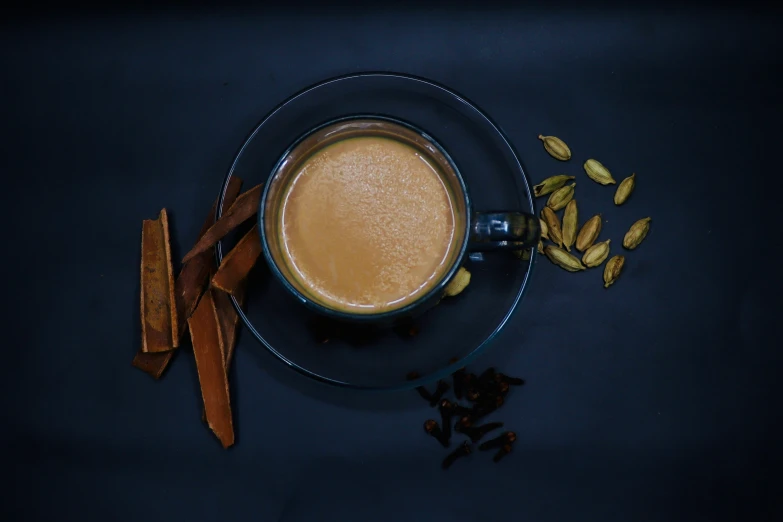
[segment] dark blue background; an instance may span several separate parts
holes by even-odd
[[[170,9],[6,18],[0,32],[5,302],[2,383],[6,485],[2,507],[10,519],[41,520],[389,520],[769,520],[777,506],[782,411],[779,402],[781,301],[779,203],[781,24],[777,12],[728,9],[513,8],[507,7],[425,9],[408,6],[355,11],[316,8],[275,11]],[[328,76],[367,70],[392,70],[430,77],[467,95],[488,111],[512,138],[534,182],[563,170],[542,152],[538,133],[562,135],[577,153],[568,171],[577,175],[584,157],[611,158],[619,179],[635,171],[639,179],[626,222],[608,222],[605,229],[616,245],[633,218],[652,215],[652,231],[612,290],[602,290],[599,271],[573,276],[539,258],[530,291],[506,330],[479,362],[528,379],[498,416],[519,435],[514,454],[497,466],[481,454],[445,473],[438,467],[444,453],[420,428],[433,413],[414,393],[378,396],[341,392],[304,381],[269,357],[248,335],[242,336],[232,376],[238,443],[226,452],[202,425],[196,372],[189,350],[181,350],[164,379],[158,383],[129,365],[140,339],[137,318],[140,223],[170,208],[177,260],[193,241],[236,149],[257,120],[289,94]],[[583,181],[584,198],[597,188]]]

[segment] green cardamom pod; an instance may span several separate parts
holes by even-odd
[[[588,267],[596,267],[605,261],[609,254],[610,250],[610,240],[606,240],[606,241],[594,244],[585,252],[582,258],[583,264]]]
[[[546,223],[543,219],[539,219],[540,225],[541,233],[540,237],[544,239],[549,239],[548,233],[548,227]]]
[[[544,249],[543,242],[540,240],[539,240],[537,248],[539,254],[544,254]]]
[[[562,187],[551,194],[547,202],[547,206],[555,211],[558,211],[564,208],[573,197],[576,183]]]
[[[571,157],[571,152],[568,146],[560,139],[554,136],[547,136],[539,135],[537,138],[543,142],[545,150],[554,158],[561,161],[568,161]]]
[[[578,215],[577,202],[574,198],[565,207],[562,230],[563,244],[567,251],[571,252],[571,246],[573,246],[576,238],[577,232]]]
[[[463,267],[460,267],[458,271],[453,278],[444,289],[444,297],[454,297],[460,293],[469,285],[471,278],[471,273]]]
[[[600,184],[604,185],[615,184],[616,182],[607,168],[595,159],[588,159],[584,164],[584,169],[590,178]]]
[[[551,193],[565,185],[568,181],[575,178],[574,176],[562,175],[556,175],[546,179],[533,187],[534,196],[537,197],[543,196]]]
[[[524,261],[530,260],[532,251],[532,247],[528,247],[523,249],[513,250],[513,254],[518,258]]]
[[[601,215],[599,214],[589,219],[582,227],[577,236],[576,243],[576,249],[583,253],[586,250],[592,245],[598,237],[602,228],[602,222]]]
[[[613,284],[619,277],[624,265],[625,257],[621,255],[616,255],[607,262],[605,267],[603,276],[604,282],[604,287],[607,288]]]
[[[618,186],[617,190],[614,196],[614,201],[615,205],[622,205],[628,198],[631,194],[635,187],[635,173],[629,177],[625,178]]]
[[[586,269],[579,260],[579,259],[562,249],[548,244],[544,249],[545,255],[555,264],[568,271],[574,272]]]
[[[561,227],[559,219],[553,210],[548,207],[544,207],[541,212],[541,216],[546,225],[547,223],[549,239],[560,247],[562,247],[563,243]]]
[[[637,248],[649,231],[651,218],[647,217],[639,220],[633,224],[625,235],[623,241],[623,247],[630,250]]]

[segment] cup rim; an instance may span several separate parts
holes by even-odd
[[[259,205],[257,220],[262,247],[265,259],[276,279],[298,300],[313,311],[332,318],[357,323],[372,323],[383,322],[406,316],[415,309],[434,298],[437,294],[441,293],[463,263],[468,248],[472,215],[472,202],[464,179],[456,163],[449,153],[432,134],[400,118],[381,114],[359,113],[331,119],[316,126],[305,132],[294,141],[280,156],[267,177]],[[272,257],[264,224],[267,200],[272,180],[283,162],[294,149],[305,140],[317,132],[332,125],[361,119],[382,121],[402,126],[420,135],[435,147],[442,154],[453,170],[459,183],[466,210],[465,228],[462,242],[453,263],[442,275],[439,281],[427,292],[414,301],[402,307],[382,312],[361,314],[346,312],[327,307],[306,296],[288,281]]]

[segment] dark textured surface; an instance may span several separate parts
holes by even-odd
[[[781,142],[779,89],[782,51],[779,18],[772,12],[587,9],[553,11],[512,9],[336,13],[163,12],[4,21],[0,37],[2,133],[7,232],[5,289],[7,301],[2,389],[6,472],[12,477],[1,510],[25,520],[378,520],[769,520],[774,516],[780,458],[780,275],[771,253],[779,239],[779,169],[773,160]],[[263,353],[247,334],[240,339],[233,376],[238,445],[226,452],[202,425],[193,355],[183,349],[162,381],[155,382],[129,365],[138,343],[138,271],[140,224],[165,206],[171,210],[175,259],[192,243],[237,147],[257,120],[290,93],[322,78],[365,69],[388,69],[431,77],[462,92],[487,110],[513,139],[534,182],[562,170],[577,175],[583,217],[610,204],[611,195],[581,175],[580,162],[591,155],[605,162],[619,178],[637,172],[637,193],[604,227],[618,248],[624,229],[638,217],[653,216],[652,233],[629,258],[622,280],[604,292],[598,270],[573,276],[538,258],[531,290],[506,330],[480,361],[529,380],[496,417],[519,434],[514,453],[495,466],[488,455],[474,455],[443,473],[439,464],[446,452],[420,429],[424,419],[437,416],[413,393],[388,396],[355,395],[307,383]],[[534,137],[540,133],[562,136],[576,156],[570,165],[554,164]]]

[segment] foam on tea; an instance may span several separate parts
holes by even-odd
[[[292,177],[284,194],[278,228],[286,264],[312,298],[331,308],[353,313],[376,313],[400,308],[418,299],[438,282],[448,267],[455,244],[455,211],[452,197],[436,165],[419,151],[395,139],[375,136],[361,136],[342,140],[323,148],[306,160]]]

